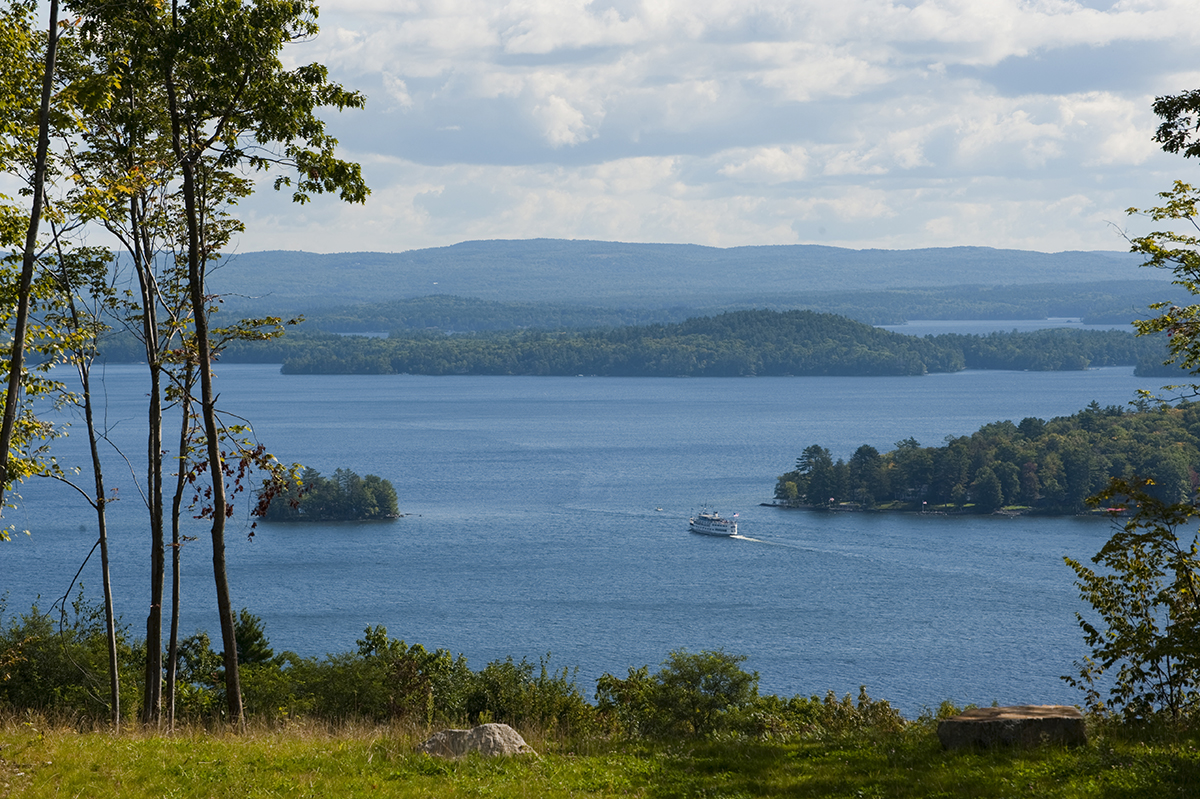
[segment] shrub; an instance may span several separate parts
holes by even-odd
[[[554,672],[548,668],[549,654],[538,662],[540,667],[535,677],[535,666],[524,658],[516,663],[511,656],[503,661],[492,661],[473,677],[472,689],[467,698],[467,716],[474,723],[480,723],[486,720],[572,732],[581,732],[592,727],[595,711],[587,702],[578,688],[575,673],[566,668]]]
[[[757,697],[758,673],[746,673],[739,666],[747,657],[710,649],[695,654],[680,648],[671,652],[657,673],[650,677],[647,668],[631,669],[624,681],[606,673],[598,680],[596,697],[601,712],[627,734],[666,737],[684,736],[701,737],[721,731],[741,731],[753,726],[751,710]]]
[[[9,619],[0,629],[0,707],[68,714],[83,719],[102,721],[109,717],[109,690],[107,630],[103,606],[86,600],[81,589],[69,613],[43,613],[35,603],[28,613]],[[118,653],[124,716],[133,717],[137,707],[139,663],[134,651],[128,644],[126,627],[118,623]]]

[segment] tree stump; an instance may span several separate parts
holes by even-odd
[[[936,731],[944,749],[973,748],[989,748],[999,746],[1034,746],[1048,744],[1073,746],[1085,744],[1087,740],[1083,716],[1076,707],[1056,705],[976,708],[940,722]]]

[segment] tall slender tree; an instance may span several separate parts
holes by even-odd
[[[199,388],[198,415],[211,494],[204,510],[211,519],[214,576],[225,657],[226,691],[230,721],[241,722],[242,710],[232,607],[225,558],[225,524],[231,511],[225,484],[228,472],[212,379],[214,329],[209,320],[214,307],[206,287],[207,270],[228,238],[211,224],[215,198],[231,198],[230,169],[247,168],[258,170],[285,169],[275,180],[275,188],[292,187],[294,201],[306,202],[313,193],[336,192],[344,201],[363,202],[368,192],[358,165],[336,157],[336,140],[327,134],[318,113],[321,108],[345,109],[362,106],[363,96],[329,81],[324,67],[315,63],[288,70],[281,62],[283,46],[315,36],[317,7],[306,0],[196,0],[171,3],[169,9],[151,0],[78,0],[70,6],[83,17],[85,32],[96,40],[119,44],[131,73],[153,75],[165,103],[161,132],[172,156],[181,206],[181,260],[185,268],[195,351],[192,359]]]
[[[80,392],[74,400],[82,406],[92,466],[93,487],[91,493],[60,475],[55,476],[77,489],[91,506],[96,515],[108,653],[110,723],[114,731],[119,731],[121,716],[118,646],[115,606],[110,573],[110,556],[107,529],[107,499],[102,461],[99,450],[100,433],[96,426],[95,396],[92,390],[91,374],[100,338],[108,328],[102,317],[111,314],[116,302],[116,293],[107,282],[111,252],[97,248],[67,249],[58,238],[53,274],[60,295],[57,308],[49,316],[56,326],[71,333],[71,360],[80,378]]]
[[[7,360],[8,370],[0,429],[0,512],[4,506],[4,493],[15,476],[10,455],[21,412],[25,373],[25,352],[33,293],[33,285],[46,178],[49,168],[49,144],[51,132],[51,104],[59,35],[57,0],[51,0],[41,79],[41,86],[32,163],[28,178],[30,197],[22,254],[22,264],[15,293],[15,311],[12,318],[12,331]],[[19,2],[9,8],[0,31],[5,67],[13,67],[14,84],[6,87],[0,109],[4,113],[2,154],[6,161],[20,160],[27,155],[30,131],[19,119],[31,74],[29,64],[35,41],[28,33],[33,7],[29,2]],[[3,232],[10,239],[12,216],[8,215]]]

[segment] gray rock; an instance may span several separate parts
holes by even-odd
[[[537,754],[524,740],[520,734],[506,724],[490,723],[467,730],[447,729],[437,733],[417,747],[418,751],[441,757],[460,758],[474,751],[486,757]]]
[[[936,731],[944,749],[1005,746],[1032,746],[1044,744],[1081,745],[1087,742],[1084,720],[1078,709],[1071,706],[1045,705],[980,708],[969,710],[960,715],[941,721]]]

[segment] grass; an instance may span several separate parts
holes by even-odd
[[[1095,731],[1087,747],[942,752],[931,724],[911,724],[904,732],[829,740],[762,742],[740,739],[652,744],[598,739],[575,743],[532,733],[526,738],[541,753],[535,757],[446,761],[412,751],[427,731],[401,728],[347,727],[335,730],[300,724],[238,735],[191,729],[170,736],[142,733],[84,732],[27,718],[0,723],[0,797],[123,797],[557,797],[696,797],[738,799],[753,797],[1128,797],[1193,797],[1200,794],[1200,734],[1151,733],[1119,728]]]

